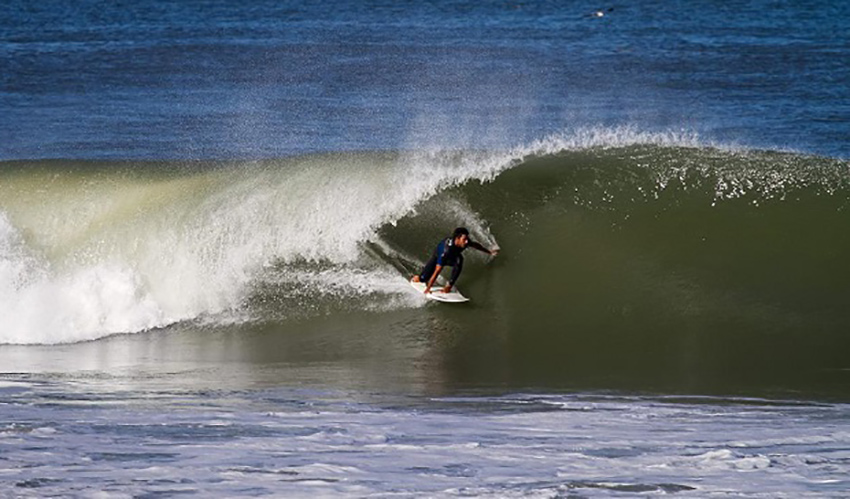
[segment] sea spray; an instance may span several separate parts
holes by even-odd
[[[4,264],[19,282],[27,272],[26,285],[7,289],[9,310],[0,329],[2,343],[50,343],[79,341],[116,333],[134,332],[239,309],[250,299],[251,286],[274,268],[272,281],[288,280],[298,286],[301,295],[336,295],[343,286],[359,294],[386,289],[376,281],[351,272],[362,258],[361,244],[373,237],[377,229],[409,213],[418,203],[447,187],[475,175],[465,170],[471,164],[429,166],[420,162],[401,161],[398,154],[320,155],[252,163],[211,164],[206,167],[139,163],[85,164],[54,162],[27,170],[31,165],[9,164],[0,187],[7,219],[5,232],[27,234],[26,238],[9,239]],[[334,278],[305,278],[297,272],[288,275],[286,266],[306,262],[336,267]],[[37,278],[22,256],[23,251],[39,255]],[[53,300],[62,305],[45,314],[42,309]],[[370,272],[382,271],[370,264]],[[372,281],[372,290],[362,289]]]

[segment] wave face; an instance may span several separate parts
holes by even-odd
[[[491,265],[468,264],[461,285],[477,304],[470,316],[485,312],[503,319],[501,326],[526,331],[529,339],[517,354],[535,355],[566,331],[586,348],[605,348],[613,342],[640,351],[677,346],[677,351],[724,348],[730,335],[744,351],[762,335],[772,335],[789,349],[804,335],[808,344],[830,342],[848,322],[848,202],[850,178],[846,161],[774,151],[745,151],[704,143],[689,135],[643,133],[629,129],[588,129],[497,152],[434,151],[330,154],[254,162],[170,163],[44,161],[3,163],[0,180],[0,343],[67,343],[158,328],[182,321],[213,322],[276,321],[354,309],[386,310],[425,306],[401,278],[421,264],[435,242],[458,223],[469,226],[475,238],[504,251]]]
[[[610,385],[640,389],[673,385],[685,391],[720,391],[747,386],[800,386],[846,390],[850,285],[850,233],[850,190],[848,162],[784,152],[726,150],[714,147],[635,144],[561,151],[550,155],[532,156],[486,185],[468,184],[445,196],[459,196],[486,220],[504,250],[493,269],[474,268],[468,291],[474,298],[485,298],[494,318],[478,320],[506,340],[498,358],[480,360],[482,366],[495,363],[511,367],[503,376],[520,385],[560,379],[559,384]],[[418,223],[411,222],[409,230],[415,233]]]

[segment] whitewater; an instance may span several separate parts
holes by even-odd
[[[88,382],[75,382],[75,401],[62,398],[67,381],[56,379],[39,386],[25,380],[6,379],[0,389],[8,403],[3,410],[17,422],[0,426],[0,444],[6,461],[23,469],[0,468],[2,493],[19,497],[53,495],[128,497],[147,495],[205,494],[219,497],[281,495],[300,497],[472,497],[635,497],[667,495],[695,497],[840,497],[847,489],[849,434],[846,427],[847,406],[764,400],[619,396],[607,394],[444,397],[405,402],[373,396],[367,401],[347,392],[274,389],[241,392],[192,393],[161,391],[107,398]],[[784,430],[793,420],[794,433]],[[50,407],[50,422],[42,419]]]

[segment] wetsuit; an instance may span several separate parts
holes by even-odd
[[[449,285],[453,286],[457,280],[462,270],[463,264],[463,257],[461,253],[466,249],[455,245],[453,237],[448,237],[440,242],[429,261],[425,265],[419,276],[421,282],[428,283],[432,276],[437,265],[444,266],[452,266],[453,268]],[[489,253],[485,247],[469,239],[466,247],[471,247]]]

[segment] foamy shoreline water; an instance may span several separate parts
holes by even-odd
[[[2,410],[6,421],[0,428],[2,494],[20,497],[53,495],[125,497],[143,495],[201,494],[207,497],[316,496],[548,497],[554,494],[578,494],[586,498],[668,494],[684,497],[824,497],[842,493],[848,486],[850,439],[847,405],[770,401],[762,399],[642,397],[611,394],[527,394],[426,398],[373,394],[365,400],[357,393],[285,388],[242,391],[103,392],[98,381],[4,377]]]

